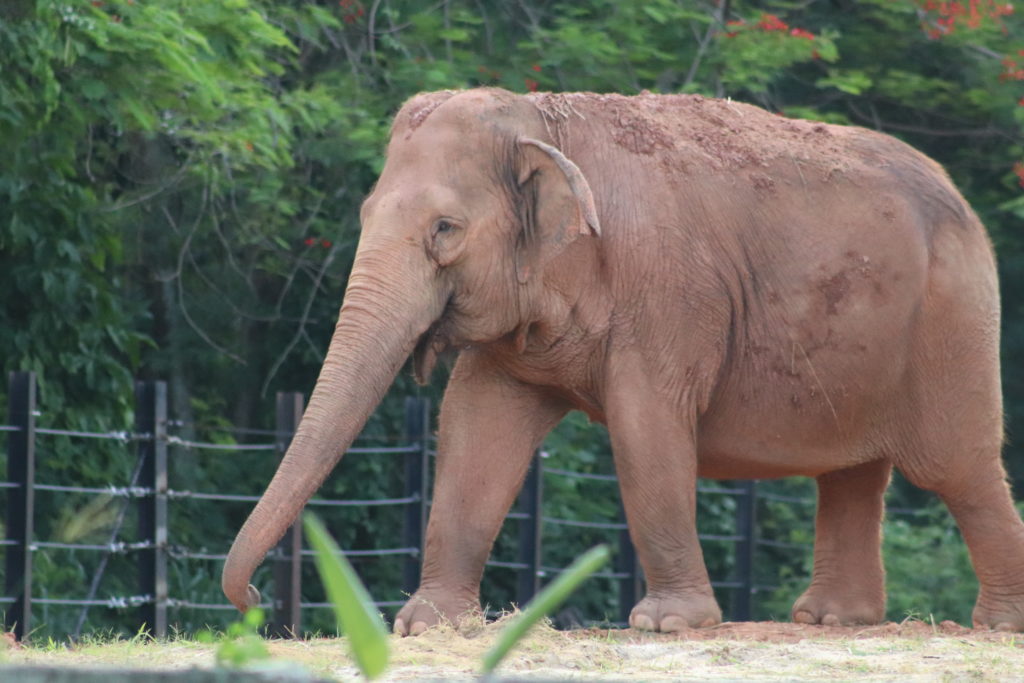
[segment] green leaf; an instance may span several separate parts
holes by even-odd
[[[316,552],[315,562],[342,631],[348,638],[352,653],[358,667],[367,678],[372,680],[382,674],[387,665],[389,657],[388,633],[386,626],[374,607],[372,599],[354,571],[320,520],[312,513],[306,513],[303,517],[305,531],[313,548]]]
[[[653,6],[649,5],[643,7],[643,11],[658,24],[665,24],[668,20],[667,16],[660,10]]]
[[[827,87],[833,87],[843,92],[854,95],[861,94],[872,86],[873,82],[871,78],[863,71],[854,69],[848,70],[830,69],[828,77],[819,79],[815,82],[816,87],[822,88]]]
[[[449,28],[438,32],[439,37],[445,40],[449,40],[455,42],[463,42],[469,40],[470,36],[469,32],[465,29],[461,28]]]
[[[607,562],[610,557],[610,551],[607,545],[602,544],[593,548],[577,559],[551,583],[542,590],[529,604],[524,611],[503,630],[497,642],[485,656],[483,662],[483,674],[490,674],[507,654],[535,623],[554,610],[587,578]]]
[[[89,99],[95,100],[100,99],[106,95],[108,91],[107,87],[102,81],[94,79],[85,79],[80,83],[80,87],[83,94]]]

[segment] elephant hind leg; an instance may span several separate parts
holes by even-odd
[[[970,474],[958,479],[934,479],[908,476],[911,482],[937,493],[953,514],[967,545],[981,587],[972,616],[974,626],[1006,631],[1024,631],[1024,525],[1014,506],[1003,468],[997,453],[988,456],[972,458],[973,466]]]
[[[889,461],[877,460],[846,469],[828,473],[817,478],[818,494],[812,583],[795,603],[792,612],[793,620],[801,623],[835,625],[879,623],[885,616],[885,585],[881,551],[881,531],[884,512],[884,493],[888,484],[892,467]]]
[[[945,375],[931,378],[926,389],[914,393],[925,400],[915,403],[918,413],[917,419],[907,419],[907,425],[913,425],[911,447],[902,452],[895,464],[911,483],[938,494],[953,514],[967,545],[981,587],[973,613],[974,626],[1024,632],[1024,525],[1014,506],[1001,459],[1002,426],[998,368],[966,368],[948,363]]]
[[[996,461],[987,475],[968,489],[953,495],[941,495],[957,522],[967,544],[981,588],[972,616],[974,626],[1006,631],[1024,631],[1024,525],[1014,506],[1002,467]]]

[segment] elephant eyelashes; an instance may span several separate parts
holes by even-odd
[[[455,226],[450,222],[446,220],[442,219],[435,224],[434,231],[435,235],[445,234],[451,232],[455,230]]]

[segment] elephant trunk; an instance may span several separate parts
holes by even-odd
[[[418,340],[442,313],[445,298],[420,274],[423,269],[408,246],[390,244],[373,246],[360,244],[328,354],[300,425],[272,481],[236,537],[225,563],[222,579],[223,592],[241,612],[259,603],[259,593],[249,582],[255,569],[288,529],[361,430]]]

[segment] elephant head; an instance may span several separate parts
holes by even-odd
[[[411,353],[417,380],[425,383],[441,350],[496,342],[528,327],[546,263],[580,236],[599,235],[597,212],[589,184],[578,167],[548,141],[543,118],[527,100],[497,89],[420,95],[407,102],[395,118],[383,173],[361,210],[362,231],[339,317],[321,372],[300,425],[277,472],[232,545],[223,571],[223,592],[240,611],[259,602],[259,594],[249,583],[252,573],[290,525],[350,445]]]

